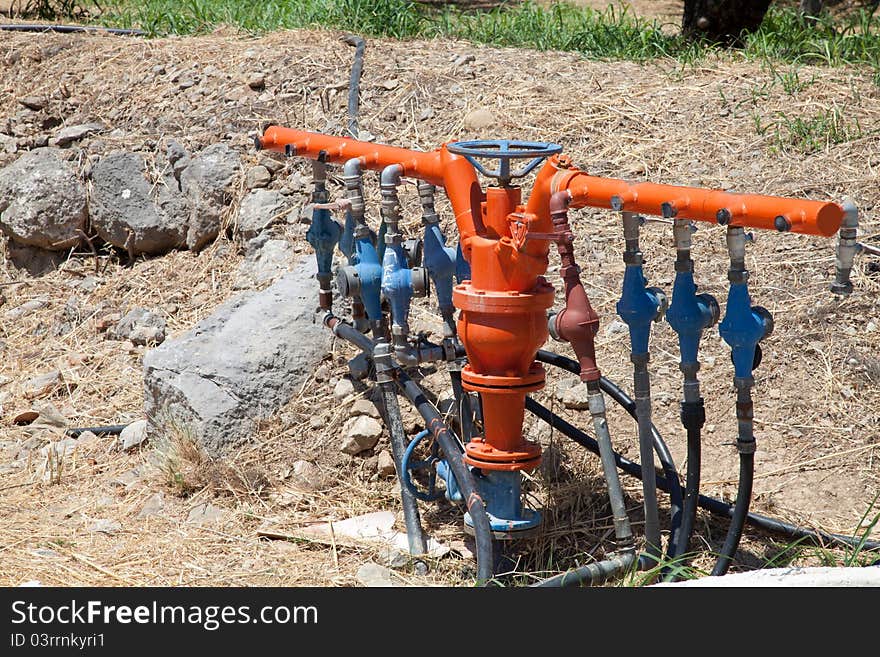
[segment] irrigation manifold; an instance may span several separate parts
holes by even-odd
[[[834,544],[854,544],[854,538],[801,528],[749,512],[756,446],[752,390],[762,342],[773,332],[774,319],[766,309],[752,302],[746,265],[747,229],[837,237],[836,275],[829,292],[845,296],[852,291],[850,275],[856,253],[871,248],[857,242],[858,213],[852,204],[758,195],[596,177],[576,168],[559,144],[505,139],[450,142],[431,152],[421,152],[271,125],[256,140],[257,147],[313,161],[312,221],[306,236],[317,257],[320,308],[325,326],[368,356],[382,396],[399,481],[411,555],[422,555],[426,549],[417,505],[444,497],[463,506],[465,529],[475,536],[479,582],[492,580],[499,543],[533,535],[542,523],[540,511],[523,506],[522,480],[541,463],[542,447],[522,433],[526,410],[600,456],[613,517],[616,551],[606,559],[540,582],[543,586],[596,583],[632,570],[669,562],[687,552],[698,506],[730,519],[729,530],[712,575],[727,572],[746,523],[788,537]],[[584,206],[615,212],[625,241],[625,271],[616,312],[629,329],[633,375],[632,397],[601,374],[593,341],[600,322],[582,283],[568,213]],[[698,373],[700,338],[714,324],[731,351],[740,473],[735,505],[699,495],[701,430],[706,420]],[[687,434],[688,457],[684,488],[662,437],[653,423],[649,374],[651,329],[663,316],[678,336],[682,382],[680,417]],[[697,292],[698,277],[690,239],[697,221],[725,226],[729,284],[723,317],[717,298]],[[528,395],[543,388],[547,365],[578,374],[588,395],[594,438],[550,411]],[[651,215],[671,222],[676,256],[671,294],[646,284],[640,237]],[[455,396],[455,422],[449,426],[406,370],[430,362],[445,363]],[[614,452],[606,417],[606,397],[625,408],[638,424],[640,465]],[[443,340],[433,344],[410,330],[411,300],[432,293],[443,320]],[[625,509],[618,469],[643,480],[644,534],[637,542]],[[399,189],[405,180],[416,181],[421,206],[422,234],[403,235]],[[366,222],[363,177],[379,171],[382,223],[376,230]],[[441,229],[434,198],[439,188],[448,197],[459,236],[455,245]],[[427,429],[412,438],[405,433],[399,406],[401,396],[421,413]],[[663,553],[657,489],[670,493],[671,536]],[[350,133],[356,135],[357,84],[364,43],[354,38],[358,50],[350,97]],[[551,256],[558,257],[565,302],[554,309],[554,283],[545,277]],[[326,184],[327,168],[340,165],[345,196],[331,200]],[[351,317],[341,318],[333,313],[333,277],[339,294],[350,300]],[[569,345],[574,359],[542,349],[549,339]],[[531,192],[525,199],[517,179],[534,176]],[[334,254],[338,248],[347,262],[333,271]]]

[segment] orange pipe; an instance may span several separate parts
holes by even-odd
[[[631,183],[621,180],[596,177],[577,170],[561,171],[553,177],[548,190],[552,192],[568,190],[572,197],[571,207],[592,207],[611,208],[613,199],[621,203],[616,209],[652,215],[663,215],[662,205],[668,204],[674,209],[678,218],[716,222],[719,211],[727,211],[730,225],[765,229],[778,229],[777,218],[782,216],[792,232],[827,236],[831,236],[839,229],[843,216],[842,208],[834,203],[760,195],[730,193],[725,191],[648,183]],[[548,162],[543,168],[551,168],[554,163]]]

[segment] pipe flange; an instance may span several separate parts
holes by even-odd
[[[408,268],[412,269],[421,265],[423,257],[423,247],[422,240],[417,238],[404,239],[402,246],[407,262]]]
[[[716,298],[710,294],[704,293],[697,295],[697,298],[703,302],[709,310],[710,316],[710,322],[705,327],[706,329],[716,325],[720,318],[720,306]]]
[[[356,266],[348,266],[340,267],[337,271],[337,287],[341,295],[346,298],[352,298],[360,295],[361,291],[361,282]]]
[[[413,296],[420,298],[428,296],[430,289],[430,280],[428,270],[422,267],[413,267],[411,270],[411,276]]]

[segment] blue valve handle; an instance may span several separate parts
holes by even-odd
[[[499,179],[503,183],[507,183],[513,178],[527,175],[546,158],[562,151],[563,147],[558,144],[546,142],[537,142],[514,140],[473,140],[467,141],[452,142],[446,145],[446,149],[451,153],[462,155],[482,174],[487,177]],[[476,158],[483,158],[500,160],[498,168],[488,169],[478,162]],[[510,160],[531,158],[530,162],[516,170],[511,171]]]
[[[435,501],[443,497],[444,493],[436,489],[436,482],[437,474],[433,466],[439,460],[439,449],[436,442],[432,445],[430,458],[423,460],[413,460],[413,453],[425,437],[431,433],[427,430],[423,430],[411,441],[404,453],[401,466],[403,484],[417,499],[427,502]],[[418,470],[428,470],[428,492],[420,491],[413,482],[411,473]]]

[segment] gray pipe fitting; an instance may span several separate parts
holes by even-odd
[[[854,257],[858,250],[857,236],[858,228],[858,210],[852,201],[848,200],[843,203],[844,214],[842,224],[838,234],[838,240],[836,250],[836,258],[835,267],[836,271],[835,280],[830,287],[832,293],[844,296],[851,294],[854,288],[850,279]]]

